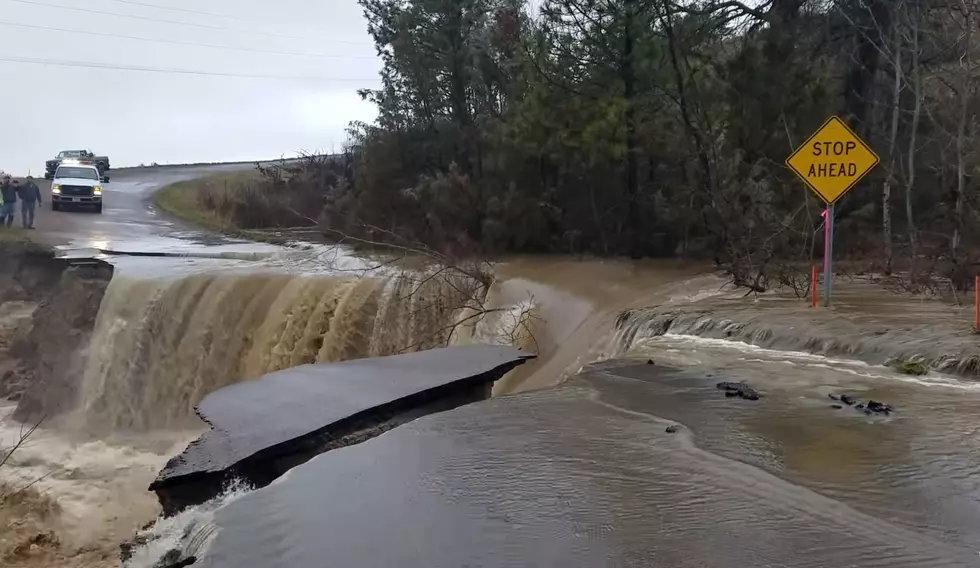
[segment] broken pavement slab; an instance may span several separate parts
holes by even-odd
[[[291,469],[328,450],[361,442],[415,418],[489,398],[491,385],[509,371],[534,356],[508,346],[470,345],[335,363],[305,365],[271,373],[259,379],[229,386],[207,395],[196,408],[198,415],[212,427],[167,464],[148,489],[157,493],[165,515],[171,515],[187,507],[204,502],[220,494],[231,480],[241,480],[256,487],[264,487]]]

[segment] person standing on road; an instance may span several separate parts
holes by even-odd
[[[35,209],[41,205],[41,195],[39,187],[35,184],[32,176],[28,176],[24,184],[20,184],[18,193],[21,200],[22,227],[26,229],[34,230]]]
[[[9,175],[4,177],[0,185],[0,196],[2,196],[2,205],[0,205],[0,222],[4,226],[8,228],[12,227],[16,211],[17,191],[11,183]]]

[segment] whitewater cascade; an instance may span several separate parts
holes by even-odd
[[[954,325],[945,328],[931,324],[929,319],[917,322],[915,314],[931,309],[939,313],[925,316],[952,321],[958,316],[945,313],[951,309],[938,303],[915,306],[908,321],[897,322],[883,317],[878,323],[866,318],[857,324],[840,315],[819,322],[808,312],[791,306],[781,311],[777,308],[759,309],[750,304],[734,304],[723,299],[709,306],[688,306],[682,309],[670,306],[627,310],[621,313],[616,323],[616,328],[599,359],[611,359],[644,353],[645,348],[656,343],[662,336],[686,336],[743,343],[763,348],[789,352],[800,352],[858,360],[875,365],[883,365],[892,360],[920,358],[933,370],[975,378],[980,374],[980,352],[972,335],[963,333]]]
[[[87,429],[140,430],[194,426],[193,407],[207,394],[226,385],[297,365],[386,355],[472,341],[521,343],[522,316],[530,306],[487,311],[483,307],[487,291],[477,282],[462,275],[402,274],[386,277],[295,274],[267,271],[223,271],[172,278],[149,278],[118,274],[111,281],[101,306],[83,374],[76,416]]]

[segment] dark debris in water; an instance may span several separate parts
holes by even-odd
[[[858,402],[854,398],[849,395],[845,394],[838,395],[834,394],[829,394],[829,398],[836,401],[839,401],[848,406],[854,406]]]
[[[865,408],[865,413],[877,413],[890,414],[893,410],[890,405],[872,400],[869,400]]]
[[[677,433],[680,430],[680,426],[676,424],[673,424],[666,427],[665,432],[669,434]]]
[[[749,400],[758,400],[762,397],[757,391],[745,383],[743,382],[731,382],[723,381],[716,384],[716,388],[720,389],[725,391],[725,396],[731,398],[737,397]]]
[[[841,402],[846,405],[853,407],[857,410],[862,411],[867,415],[890,415],[894,410],[892,406],[878,401],[870,400],[866,403],[860,403],[852,396],[845,394],[828,394],[830,399]],[[844,407],[839,404],[832,404],[830,408],[841,409]]]

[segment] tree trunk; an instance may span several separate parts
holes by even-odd
[[[896,155],[896,147],[899,123],[901,86],[902,81],[901,38],[896,25],[895,40],[893,45],[894,55],[894,79],[891,123],[889,141],[889,165],[883,185],[882,200],[883,243],[885,248],[885,274],[890,276],[893,266],[893,249],[891,196],[895,178],[895,171],[897,166]]]
[[[634,65],[634,45],[633,28],[636,15],[635,0],[625,0],[624,5],[625,18],[624,27],[624,48],[621,66],[621,75],[624,87],[625,111],[626,174],[627,212],[627,231],[631,258],[639,258],[641,254],[639,243],[639,216],[638,209],[639,187],[639,167],[636,107],[636,75]]]
[[[912,85],[914,97],[914,105],[909,137],[909,146],[907,160],[907,175],[905,191],[905,208],[907,229],[910,246],[910,257],[912,265],[910,272],[914,272],[914,267],[917,254],[918,237],[913,214],[913,190],[915,182],[915,163],[917,136],[923,98],[923,91],[920,61],[921,54],[919,45],[920,25],[920,15],[918,2],[915,2],[915,17],[911,24],[912,39],[911,62]]]
[[[466,81],[465,43],[463,25],[462,3],[457,3],[449,17],[449,28],[450,52],[449,73],[450,105],[452,117],[461,139],[459,160],[461,166],[466,173],[471,173],[472,167],[471,159],[470,118],[466,88]]]
[[[960,113],[956,139],[957,165],[956,195],[954,209],[954,230],[951,242],[951,257],[955,263],[958,261],[963,222],[963,214],[965,195],[965,160],[967,128],[967,122],[969,113],[972,67],[971,46],[973,20],[971,7],[966,0],[961,0],[961,6],[963,10],[965,36],[963,40],[964,46],[964,52],[960,59],[960,82],[959,87]]]

